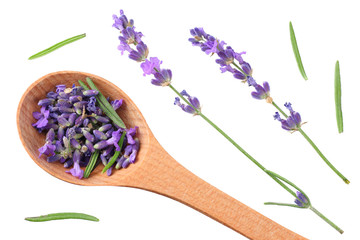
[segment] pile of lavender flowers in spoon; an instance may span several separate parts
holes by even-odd
[[[106,172],[109,177],[112,173],[113,169],[127,168],[131,163],[135,163],[137,153],[139,149],[139,140],[135,138],[137,127],[126,129],[125,125],[115,111],[122,105],[122,100],[114,100],[109,103],[109,98],[107,99],[100,93],[90,78],[86,79],[92,89],[89,89],[81,80],[79,82],[81,86],[76,86],[68,87],[64,85],[57,85],[55,92],[52,91],[48,93],[45,99],[41,99],[37,104],[41,107],[40,112],[33,112],[33,115],[37,122],[31,125],[41,132],[46,132],[45,144],[39,148],[39,157],[46,155],[48,162],[58,162],[63,163],[65,168],[71,168],[67,172],[80,179],[89,177],[91,172],[97,164],[101,161],[105,167],[102,172]],[[84,172],[80,167],[86,167]]]

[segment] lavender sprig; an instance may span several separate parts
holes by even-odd
[[[171,70],[167,69],[161,69],[162,61],[155,57],[148,57],[149,53],[147,46],[143,42],[141,38],[143,37],[142,33],[135,31],[134,23],[133,19],[129,21],[121,9],[120,16],[113,15],[114,22],[113,27],[117,28],[120,32],[119,40],[120,44],[118,48],[122,55],[125,51],[129,53],[129,58],[137,62],[141,62],[140,66],[143,71],[143,75],[153,75],[154,79],[150,82],[156,86],[169,87],[178,96],[175,100],[174,104],[178,106],[184,111],[191,114],[200,116],[215,129],[258,167],[275,181],[295,198],[298,205],[291,205],[301,208],[309,208],[338,231],[343,234],[343,231],[323,215],[318,212],[311,204],[308,196],[294,184],[285,178],[267,169],[248,153],[221,129],[202,113],[199,100],[195,97],[188,94],[185,90],[181,92],[177,91],[171,82],[172,78]],[[224,72],[228,71],[232,73],[235,78],[244,80],[254,87],[253,97],[260,99],[266,99],[271,104],[272,100],[269,94],[270,90],[268,83],[265,83],[261,86],[256,84],[255,80],[251,76],[252,70],[249,64],[244,61],[241,56],[245,52],[239,53],[234,52],[230,47],[224,48],[225,43],[205,33],[200,27],[191,31],[193,38],[189,40],[196,46],[200,46],[202,50],[208,54],[220,53],[217,62],[221,67],[220,69]],[[124,157],[120,157],[115,168],[126,165],[126,161],[124,161]],[[230,66],[234,61],[235,58],[238,61],[241,67],[234,63],[235,69]],[[129,154],[131,149],[127,147],[124,152]],[[297,189],[296,193],[292,188]],[[284,204],[288,206],[292,204]]]
[[[207,54],[217,54],[219,58],[215,62],[219,64],[221,72],[230,72],[234,78],[242,80],[243,82],[247,82],[249,86],[255,89],[251,94],[253,98],[260,100],[264,99],[268,103],[272,104],[286,119],[281,119],[280,114],[277,112],[274,117],[281,122],[282,129],[292,132],[299,131],[315,150],[324,161],[347,185],[351,182],[334,167],[309,137],[302,129],[301,117],[299,113],[294,114],[292,109],[288,108],[286,102],[285,106],[290,112],[290,117],[274,102],[272,97],[270,97],[270,87],[268,82],[264,82],[262,86],[256,82],[252,75],[253,71],[249,63],[245,62],[241,56],[246,52],[236,52],[229,46],[224,47],[226,44],[222,41],[206,33],[203,28],[195,28],[189,31],[193,38],[188,38],[192,45],[198,47]]]

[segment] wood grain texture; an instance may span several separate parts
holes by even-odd
[[[49,74],[34,82],[27,90],[20,101],[17,113],[17,125],[21,141],[31,158],[42,168],[50,174],[64,181],[75,184],[82,185],[117,186],[122,186],[142,189],[169,197],[191,207],[223,224],[250,239],[259,240],[301,240],[306,239],[271,220],[207,183],[183,167],[164,150],[155,138],[138,108],[127,95],[113,84],[102,78],[91,74],[78,72],[64,71]],[[35,111],[39,111],[38,101],[46,96],[47,92],[54,90],[56,85],[63,84],[70,86],[80,80],[85,80],[86,77],[90,77],[104,95],[117,99],[124,98],[124,105],[117,111],[128,127],[139,126],[138,136],[140,143],[140,150],[137,158],[137,162],[126,169],[115,171],[111,177],[101,173],[101,168],[95,169],[88,179],[80,180],[66,173],[61,163],[48,163],[45,157],[38,158],[38,149],[44,144],[45,134],[40,134],[30,125],[36,121],[31,114]]]

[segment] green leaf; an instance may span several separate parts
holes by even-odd
[[[56,44],[48,48],[33,55],[28,58],[28,60],[31,60],[45,55],[55,50],[68,44],[83,38],[87,35],[85,33],[67,39]]]
[[[340,72],[339,61],[337,61],[335,67],[335,79],[334,83],[335,95],[335,100],[336,114],[336,118],[337,122],[338,132],[341,133],[343,132],[343,117],[342,113],[341,94],[341,81]]]
[[[305,80],[308,80],[307,76],[305,72],[301,58],[297,44],[297,43],[293,27],[291,22],[291,20],[289,24],[290,30],[290,37],[293,50],[295,58],[297,62],[299,70],[301,74]]]

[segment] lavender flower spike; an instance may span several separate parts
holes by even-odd
[[[148,56],[149,52],[149,51],[146,45],[142,42],[140,42],[136,47],[137,51],[133,50],[130,52],[129,57],[129,58],[138,62],[142,62],[146,60]]]
[[[185,97],[187,97],[189,102],[192,106],[183,104],[181,103],[180,98],[176,97],[175,100],[174,105],[175,105],[179,106],[182,110],[188,113],[196,115],[200,112],[201,112],[201,108],[199,100],[196,97],[190,96],[184,89],[180,94]]]
[[[253,85],[256,91],[252,92],[251,94],[253,98],[261,100],[264,99],[269,103],[272,103],[272,98],[270,96],[270,87],[268,82],[264,82],[262,86],[258,84]]]
[[[277,112],[275,113],[274,118],[276,120],[280,121],[282,125],[282,128],[288,131],[297,131],[304,123],[301,122],[301,117],[299,113],[294,111],[291,106],[291,103],[286,103],[285,106],[290,112],[290,116],[285,120],[281,118],[279,113]]]
[[[154,75],[155,79],[152,79],[151,83],[154,85],[159,86],[167,86],[171,84],[172,73],[171,70],[168,69],[164,69],[159,72],[156,72]]]

